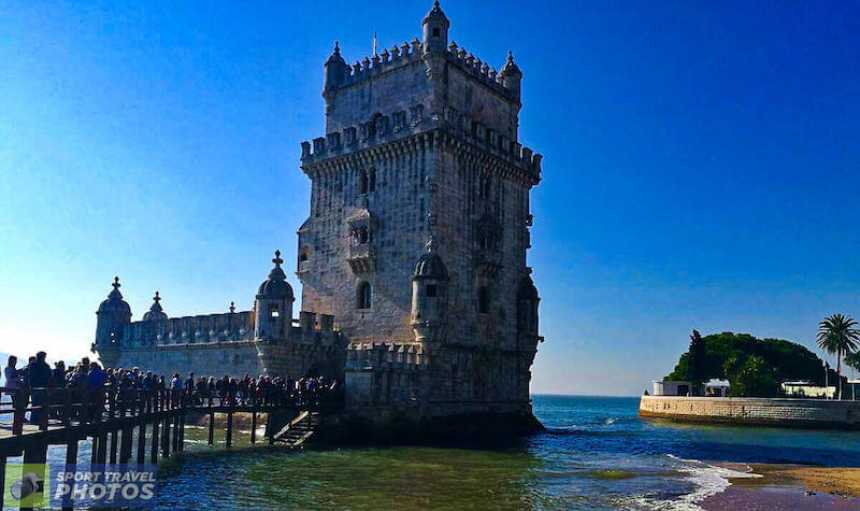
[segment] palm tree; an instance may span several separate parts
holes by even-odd
[[[858,324],[855,320],[842,314],[835,314],[826,318],[820,322],[817,337],[817,345],[831,354],[837,354],[837,375],[838,379],[837,398],[841,400],[842,392],[841,365],[843,354],[850,354],[856,351],[860,345],[860,331],[856,328]]]

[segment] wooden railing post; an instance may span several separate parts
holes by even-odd
[[[142,417],[138,421],[138,437],[137,454],[136,458],[139,466],[145,464],[146,448],[146,438],[147,426],[146,422]]]
[[[118,446],[118,439],[119,433],[118,429],[114,426],[110,433],[110,456],[109,460],[110,464],[114,464],[117,462]]]
[[[25,390],[19,389],[15,391],[13,399],[14,414],[12,431],[13,435],[21,435],[23,432],[23,427],[25,420],[25,416],[29,397]]]
[[[214,439],[215,417],[215,413],[212,411],[210,411],[209,416],[208,440],[208,445],[214,445]]]
[[[63,390],[63,404],[62,415],[61,419],[64,426],[69,427],[71,423],[73,411],[72,400],[72,390],[67,388]]]
[[[156,415],[152,423],[152,435],[151,442],[150,461],[153,465],[158,463],[159,434],[160,432],[160,422],[158,416]]]

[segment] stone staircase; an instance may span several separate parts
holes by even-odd
[[[306,441],[312,437],[321,420],[319,412],[303,411],[279,431],[271,437],[271,444],[276,442],[285,444],[291,448],[301,448]]]

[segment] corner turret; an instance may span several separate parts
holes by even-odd
[[[329,57],[324,65],[325,74],[324,81],[323,97],[344,84],[350,72],[350,68],[342,57],[340,52],[339,43],[335,40],[335,45],[332,53]]]
[[[119,282],[119,277],[115,277],[112,285],[113,289],[105,300],[100,305],[97,312],[97,329],[95,341],[95,348],[110,347],[118,345],[121,341],[125,332],[126,326],[130,324],[132,314],[129,304],[125,302],[119,289],[121,285]]]
[[[427,251],[418,259],[412,278],[412,303],[411,322],[416,342],[425,342],[439,340],[439,334],[446,316],[447,288],[449,278],[447,269],[441,258],[433,249],[432,240],[427,243]]]
[[[510,90],[513,95],[519,100],[521,96],[521,83],[523,75],[520,69],[514,61],[512,53],[509,51],[505,65],[499,74],[501,78],[501,82],[504,87]]]
[[[149,311],[145,313],[143,317],[143,321],[152,321],[156,322],[161,321],[166,321],[168,318],[167,314],[163,311],[163,308],[160,303],[161,299],[159,291],[156,291],[153,299],[153,303]]]
[[[436,0],[432,8],[427,14],[422,21],[423,37],[423,48],[424,54],[431,53],[443,54],[447,51],[448,41],[448,32],[450,25],[448,18],[441,9],[439,1]]]
[[[255,303],[255,338],[263,340],[286,340],[292,318],[293,304],[295,300],[292,288],[286,280],[286,276],[281,266],[284,261],[280,258],[281,252],[276,249],[275,256],[272,261],[275,265],[268,277],[259,287]]]
[[[517,295],[517,329],[520,336],[535,343],[539,338],[538,309],[540,300],[538,292],[530,275],[526,275],[521,278],[518,288]]]

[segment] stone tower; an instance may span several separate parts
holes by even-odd
[[[326,135],[302,144],[301,168],[312,182],[310,215],[299,230],[297,274],[302,283],[302,308],[334,315],[339,328],[349,342],[346,373],[348,403],[355,405],[412,403],[431,415],[496,411],[530,414],[528,391],[530,369],[540,337],[537,330],[538,295],[525,257],[530,244],[529,192],[541,179],[541,156],[520,145],[518,134],[522,73],[509,52],[500,73],[449,39],[450,22],[437,1],[421,22],[422,36],[347,65],[337,42],[324,67]],[[435,403],[460,403],[446,410]]]

